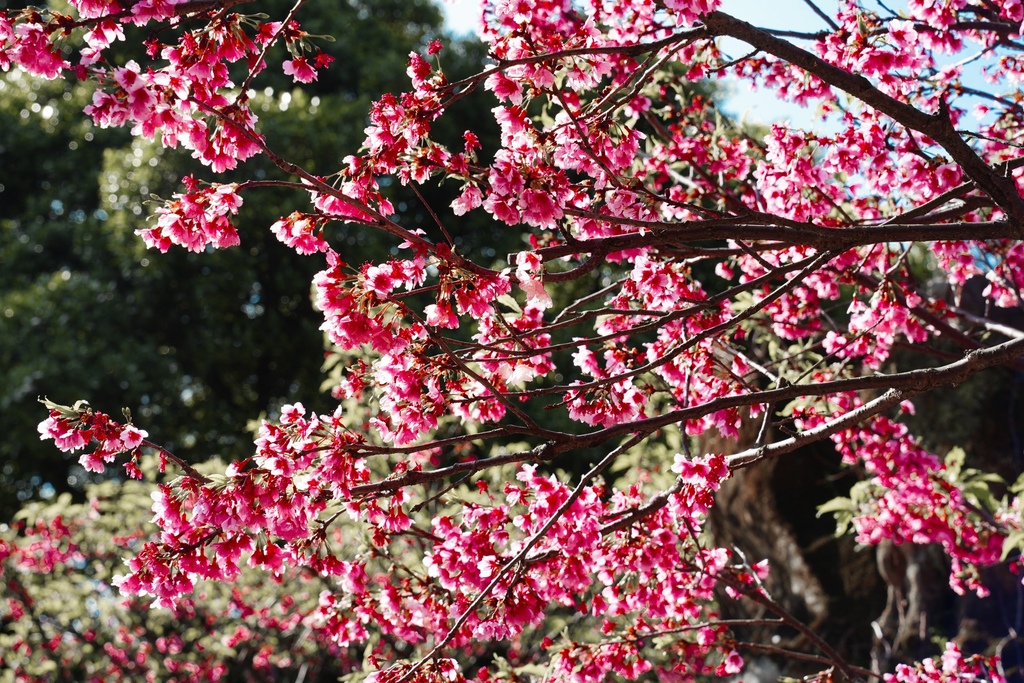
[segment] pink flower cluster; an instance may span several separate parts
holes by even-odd
[[[281,219],[272,225],[270,230],[281,242],[292,248],[299,254],[307,255],[319,252],[326,252],[330,247],[321,235],[324,221],[315,215],[304,214],[300,212],[294,212],[287,217]]]
[[[229,77],[226,63],[236,61],[259,50],[259,46],[248,38],[238,25],[237,15],[233,15],[197,37],[187,32],[179,45],[165,47],[160,54],[169,64],[161,69],[144,69],[133,60],[109,70],[97,68],[96,78],[107,87],[97,90],[85,111],[101,127],[132,125],[134,133],[149,138],[158,137],[165,147],[183,146],[193,151],[193,156],[217,172],[233,169],[238,163],[260,152],[261,138],[255,131],[256,117],[242,98],[229,99],[224,93],[234,86]],[[205,118],[214,114],[212,122]]]
[[[986,657],[979,655],[964,656],[956,643],[948,642],[939,661],[929,658],[920,663],[912,665],[898,663],[895,673],[884,675],[883,680],[887,683],[1005,683],[1006,679],[1000,672],[999,659],[995,657]]]
[[[566,393],[566,405],[571,418],[589,425],[609,426],[636,420],[642,415],[647,399],[643,391],[627,376],[637,356],[623,349],[605,352],[605,368],[601,367],[595,355],[587,347],[580,347],[573,357],[575,365],[592,378],[603,381],[599,387],[588,391],[570,388]],[[614,379],[625,374],[623,379]]]
[[[238,184],[201,186],[194,178],[188,176],[182,179],[188,191],[184,194],[176,193],[173,200],[158,208],[156,226],[136,231],[149,247],[165,252],[173,245],[179,245],[198,253],[208,247],[219,248],[233,246],[240,244],[239,235],[227,216],[236,214],[243,201],[237,193]]]
[[[82,401],[72,407],[61,406],[48,402],[49,416],[38,425],[41,440],[52,439],[61,451],[70,453],[92,446],[90,451],[81,456],[79,462],[88,471],[103,473],[106,463],[113,463],[119,454],[128,453],[129,459],[125,466],[129,475],[135,478],[142,478],[137,463],[142,445],[149,433],[130,424],[121,424],[114,421],[106,414],[93,410]]]
[[[966,498],[959,479],[959,467],[953,468],[919,446],[904,425],[879,415],[863,426],[854,427],[838,432],[831,438],[847,463],[862,465],[871,478],[857,486],[859,493],[854,499],[859,507],[852,520],[858,542],[873,545],[887,539],[896,543],[939,544],[951,559],[950,585],[960,595],[969,590],[983,597],[989,590],[981,583],[978,568],[999,563],[1008,529],[995,526]],[[847,411],[861,404],[858,399],[848,396],[833,396],[829,402]],[[800,410],[800,426],[811,427],[822,422],[822,417]]]
[[[0,539],[0,563],[9,558],[13,558],[11,565],[19,571],[42,574],[49,574],[59,570],[64,566],[73,566],[84,561],[85,557],[74,540],[80,526],[81,520],[66,520],[60,514],[49,520],[38,519],[31,525],[23,526],[24,542],[19,544],[9,544]],[[3,578],[3,568],[0,564],[0,578]]]
[[[280,425],[263,423],[252,459],[230,465],[224,475],[181,477],[154,492],[154,518],[161,530],[160,539],[143,543],[115,583],[126,595],[152,595],[158,604],[174,608],[200,579],[234,581],[244,564],[280,574],[287,567],[305,566],[324,576],[333,576],[345,590],[324,593],[307,623],[342,646],[365,640],[367,622],[410,643],[445,636],[453,618],[483,591],[487,611],[473,612],[455,636],[455,645],[474,639],[512,638],[543,621],[551,604],[566,605],[605,619],[605,635],[623,634],[624,639],[595,647],[551,645],[562,668],[586,661],[585,681],[601,680],[612,672],[636,678],[650,667],[636,649],[661,628],[692,628],[687,625],[715,617],[709,610],[718,574],[728,573],[750,583],[754,577],[730,565],[727,550],[703,548],[697,537],[716,490],[728,473],[721,455],[692,460],[678,456],[673,467],[679,484],[660,509],[636,524],[612,530],[616,521],[648,503],[638,487],[608,495],[601,484],[586,486],[578,495],[554,477],[538,475],[535,465],[521,467],[515,483],[504,486],[504,503],[466,504],[457,515],[435,517],[424,561],[436,588],[397,579],[393,569],[373,574],[366,559],[342,560],[326,546],[335,535],[324,520],[327,509],[345,511],[374,529],[373,544],[382,549],[397,543],[410,528],[406,493],[400,488],[382,500],[355,500],[352,490],[370,480],[365,464],[349,454],[356,437],[342,425],[340,411],[332,416],[307,415],[302,405],[284,406]],[[725,643],[723,628],[693,626],[694,639],[683,639],[669,651],[672,669],[738,672],[741,660]],[[529,552],[522,560],[530,571],[511,571],[510,561],[530,542]],[[66,419],[58,410],[44,425],[49,430]],[[89,412],[90,425],[108,425],[110,421]],[[440,674],[447,680],[462,674],[445,668]],[[131,441],[133,432],[113,427]]]
[[[159,542],[146,542],[128,564],[129,573],[115,580],[125,595],[151,595],[164,605],[173,605],[179,597],[190,592],[198,579],[230,581],[238,576],[243,563],[279,574],[285,567],[308,566],[331,575],[345,570],[335,557],[322,551],[327,537],[318,532],[318,517],[330,500],[347,498],[352,487],[369,480],[366,466],[347,452],[355,437],[341,424],[340,411],[331,416],[306,416],[301,404],[284,408],[282,425],[262,424],[256,443],[256,454],[249,460],[230,464],[225,474],[201,480],[189,475],[162,486],[153,495],[155,520],[162,530]]]
[[[279,423],[263,422],[251,457],[216,475],[187,474],[155,491],[153,509],[161,537],[143,542],[117,583],[123,592],[179,607],[200,580],[235,581],[247,565],[279,576],[296,567],[327,582],[314,611],[292,620],[345,648],[381,635],[370,657],[433,643],[471,650],[476,641],[503,639],[517,647],[526,632],[545,629],[553,610],[583,614],[601,626],[591,642],[542,640],[553,676],[583,683],[651,675],[650,641],[668,634],[661,679],[737,675],[743,662],[713,610],[716,586],[757,596],[761,571],[699,537],[717,488],[729,473],[723,456],[676,457],[669,473],[641,468],[614,488],[593,475],[573,489],[545,448],[560,454],[675,422],[690,437],[714,428],[726,438],[775,405],[757,392],[857,378],[885,368],[899,343],[924,345],[941,333],[972,347],[974,321],[959,327],[940,287],[915,281],[914,269],[934,257],[955,290],[981,275],[992,307],[1016,307],[1024,280],[1024,246],[984,235],[1020,218],[1013,190],[1024,190],[1020,157],[1022,59],[1009,49],[1024,10],[1021,0],[986,4],[987,31],[969,0],[908,0],[908,20],[845,0],[797,60],[765,47],[746,57],[725,55],[711,25],[726,22],[715,0],[495,0],[482,3],[491,67],[477,77],[451,84],[436,64],[440,41],[408,59],[409,92],[384,95],[372,104],[361,153],[347,157],[332,184],[270,153],[248,102],[270,47],[283,41],[292,53],[282,69],[298,83],[311,83],[331,61],[291,17],[273,23],[231,12],[231,3],[143,0],[126,9],[111,0],[72,0],[78,18],[43,9],[0,12],[0,63],[53,79],[69,69],[99,85],[86,112],[99,126],[130,126],[134,134],[188,149],[216,174],[260,153],[303,182],[201,183],[190,177],[141,234],[148,246],[199,251],[239,244],[234,225],[242,189],[275,183],[309,194],[312,213],[285,210],[270,231],[301,256],[324,252],[327,264],[312,282],[326,337],[341,350],[363,356],[342,369],[335,397],[357,399],[364,414],[308,414],[301,405],[283,406]],[[896,420],[877,416],[831,435],[846,461],[866,470],[852,522],[860,542],[939,543],[953,560],[953,587],[983,592],[975,568],[998,561],[1008,530],[1020,529],[1019,500],[989,520],[970,501],[954,466],[927,452]],[[403,225],[385,191],[385,176],[409,186],[452,177],[462,190],[450,205],[457,217],[479,210],[501,225],[525,228],[522,252],[496,268],[470,262],[441,224],[444,243]],[[762,138],[729,121],[692,82],[725,73],[817,111],[832,124],[819,134],[776,123]],[[89,409],[52,406],[40,433],[68,452],[96,443],[81,463],[96,472],[126,452],[131,475],[146,433]],[[452,150],[431,138],[435,122],[454,102],[481,85],[495,95],[500,148],[484,151],[472,131]],[[357,223],[403,241],[391,259],[351,268],[331,246],[326,233],[335,222]],[[891,683],[991,677],[989,664],[950,648],[942,661],[897,669]],[[415,669],[380,658],[373,680],[463,681],[455,660],[431,657]],[[863,405],[851,392],[791,406],[793,428],[808,431]],[[992,84],[975,126],[964,108],[964,66],[978,58]],[[122,25],[152,23],[147,60],[116,62],[110,46],[125,36]],[[475,490],[450,483],[478,466],[515,466],[498,492],[480,475]],[[480,452],[496,435],[529,441],[522,452]],[[536,423],[540,402],[569,419],[555,430]],[[81,28],[85,45],[77,54],[56,46]],[[964,41],[978,45],[978,56],[959,60]],[[969,237],[936,242],[952,228]]]
[[[31,73],[49,79],[57,78],[65,68],[70,66],[59,50],[55,49],[49,38],[49,33],[44,25],[34,22],[12,24],[6,16],[0,15],[0,69],[7,72],[13,64]]]

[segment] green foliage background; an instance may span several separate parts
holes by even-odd
[[[212,253],[148,252],[135,234],[154,207],[143,200],[152,194],[170,198],[185,174],[210,177],[188,154],[131,138],[127,131],[94,128],[81,112],[91,99],[89,86],[75,82],[45,82],[14,71],[0,78],[0,412],[12,428],[0,445],[0,519],[6,519],[28,498],[68,491],[80,493],[89,476],[74,461],[38,440],[34,428],[43,415],[37,396],[67,402],[84,398],[109,413],[127,406],[153,438],[192,462],[217,454],[228,458],[245,457],[252,447],[242,429],[247,421],[288,401],[301,400],[313,409],[327,409],[327,397],[319,391],[323,353],[319,316],[310,306],[309,281],[324,264],[317,259],[299,257],[278,242],[267,228],[281,216],[308,206],[302,195],[263,189],[248,193],[238,222],[243,246]],[[303,26],[309,33],[334,37],[318,44],[338,60],[313,84],[299,89],[279,70],[286,51],[274,52],[269,69],[254,82],[261,129],[273,149],[317,174],[330,175],[362,144],[370,102],[384,92],[399,92],[410,87],[404,69],[409,54],[443,31],[440,10],[428,0],[310,0],[302,11]],[[474,93],[440,124],[436,138],[460,146],[461,133],[470,127],[486,139],[497,134],[481,93]],[[353,265],[386,254],[396,245],[368,231],[330,227],[330,241]],[[451,227],[461,250],[495,257],[510,239],[477,217]],[[474,71],[485,55],[479,42],[447,40],[440,60],[451,79]],[[418,199],[396,186],[393,200],[405,225],[436,231]],[[283,178],[283,174],[262,159],[240,167],[236,177]],[[454,197],[452,188],[428,188],[427,202],[442,207]],[[273,0],[257,10],[282,18],[291,4]]]
[[[334,681],[345,671],[360,667],[361,652],[341,650],[311,632],[299,618],[316,607],[320,584],[304,584],[292,575],[268,578],[265,572],[246,569],[235,583],[207,582],[198,587],[195,596],[174,610],[150,609],[148,599],[125,600],[112,582],[135,547],[154,533],[147,508],[158,476],[155,458],[145,459],[146,481],[106,482],[86,486],[88,502],[74,503],[68,493],[48,503],[32,502],[19,512],[11,529],[0,524],[0,576],[9,595],[25,613],[14,619],[8,604],[0,609],[0,683],[19,680],[73,681],[208,680],[257,682],[281,680]],[[47,567],[51,547],[68,560]],[[215,460],[199,467],[211,474],[224,464]],[[69,530],[65,536],[47,537],[60,527]],[[10,553],[17,546],[26,552]]]

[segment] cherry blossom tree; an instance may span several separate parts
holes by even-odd
[[[1024,163],[1021,156],[1024,5],[1015,0],[910,0],[897,11],[877,2],[806,3],[821,20],[816,32],[757,27],[719,9],[717,0],[484,2],[482,31],[492,61],[476,76],[451,82],[443,73],[444,46],[436,40],[408,59],[409,90],[381,97],[370,110],[365,144],[335,169],[302,168],[264,134],[250,103],[269,54],[289,50],[283,71],[304,84],[335,68],[302,28],[302,0],[283,18],[243,14],[245,0],[72,0],[70,9],[27,9],[0,14],[0,64],[47,77],[75,76],[98,84],[86,114],[98,126],[130,126],[134,134],[189,150],[210,169],[160,206],[139,236],[158,251],[229,249],[244,240],[231,221],[244,200],[268,186],[294,189],[294,202],[269,229],[299,255],[324,264],[311,284],[328,341],[336,412],[314,415],[295,403],[259,426],[252,457],[205,474],[150,439],[145,428],[88,406],[52,404],[39,432],[95,472],[119,462],[135,478],[146,450],[177,473],[152,494],[157,536],[138,543],[114,586],[173,611],[208,582],[234,582],[251,568],[322,587],[301,622],[335,648],[365,647],[367,681],[666,679],[737,675],[748,652],[790,657],[814,666],[820,679],[1004,680],[1000,659],[966,655],[952,642],[941,657],[884,671],[852,660],[785,609],[763,583],[773,567],[712,541],[704,527],[719,487],[737,472],[822,440],[863,477],[848,496],[825,506],[863,544],[938,544],[949,557],[952,589],[985,595],[980,569],[1006,562],[1017,571],[1024,534],[1018,495],[1023,487],[963,466],[963,452],[933,453],[904,424],[916,395],[961,382],[986,368],[1021,368],[1024,332],[1005,322],[1024,284]],[[813,111],[814,126],[775,125],[757,136],[729,122],[698,83],[730,76]],[[471,129],[458,141],[434,140],[431,128],[466,94],[481,87],[493,93],[501,147],[484,150]],[[523,234],[522,248],[500,263],[454,249],[453,226],[474,211]],[[761,607],[757,623],[801,633],[805,650],[739,641],[717,605],[732,598]],[[431,222],[410,226],[397,219],[387,188],[453,182],[457,194],[450,206],[427,206]],[[350,265],[331,234],[341,224],[359,225],[393,241],[393,259]],[[218,176],[261,155],[291,177],[218,183]],[[144,33],[148,60],[117,62],[112,44]],[[984,306],[968,307],[964,292],[980,281]]]
[[[233,584],[210,583],[169,610],[148,609],[145,596],[121,602],[110,580],[119,570],[121,557],[149,534],[147,503],[155,486],[151,481],[105,482],[88,486],[88,502],[73,503],[69,492],[46,504],[37,502],[24,507],[11,529],[0,533],[0,567],[4,573],[7,609],[0,611],[0,668],[6,680],[87,681],[150,681],[221,680],[272,681],[306,676],[306,680],[335,681],[340,674],[355,667],[348,653],[334,645],[326,633],[306,631],[302,617],[317,605],[321,586],[299,580],[290,571],[268,582],[262,570],[248,568]],[[156,475],[156,459],[148,456],[142,463],[147,474]],[[207,472],[224,465],[213,461],[203,464]]]

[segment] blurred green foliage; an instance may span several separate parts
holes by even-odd
[[[327,409],[329,399],[320,391],[323,342],[309,296],[310,277],[325,265],[319,257],[300,257],[276,241],[267,228],[282,215],[309,207],[303,194],[262,188],[248,193],[238,222],[242,247],[213,253],[147,252],[136,235],[155,206],[149,195],[172,196],[184,175],[212,176],[185,153],[131,138],[127,131],[95,129],[81,111],[92,97],[87,85],[73,82],[46,82],[12,71],[0,80],[0,411],[11,426],[0,446],[0,519],[6,519],[29,497],[81,490],[88,476],[75,462],[38,440],[34,427],[45,415],[36,397],[72,402],[83,398],[109,413],[128,406],[152,438],[192,462],[217,454],[227,458],[245,457],[252,447],[242,430],[247,421],[288,401],[301,400],[313,409]],[[428,0],[309,0],[300,17],[307,32],[334,36],[318,44],[338,60],[314,84],[299,89],[279,69],[287,51],[274,51],[269,68],[253,83],[260,128],[273,149],[316,174],[330,175],[362,144],[370,102],[384,92],[407,90],[406,57],[441,32],[441,12]],[[434,133],[437,139],[461,148],[461,132],[472,128],[487,143],[498,135],[483,92],[464,98]],[[449,227],[461,251],[488,260],[515,249],[515,239],[479,217],[469,217]],[[350,264],[392,252],[395,241],[366,230],[331,225],[328,238]],[[440,61],[451,79],[474,73],[485,56],[480,43],[447,41]],[[403,224],[438,236],[429,214],[412,192],[394,186],[392,198]],[[221,182],[244,178],[286,178],[265,160],[255,159]],[[428,187],[423,194],[438,209],[450,202],[458,188]],[[259,10],[280,19],[291,4],[277,1],[261,3]]]
[[[19,680],[74,681],[208,680],[257,682],[286,680],[335,681],[344,671],[360,668],[361,651],[340,649],[310,630],[300,617],[315,609],[322,584],[305,584],[292,575],[268,578],[265,572],[246,569],[235,583],[207,582],[198,585],[196,595],[172,610],[149,608],[150,599],[123,599],[113,581],[134,549],[156,532],[147,509],[157,476],[155,458],[144,459],[147,481],[107,482],[87,485],[87,503],[73,503],[70,494],[62,494],[49,503],[28,503],[11,526],[0,524],[0,579],[5,585],[5,599],[0,608],[0,683]],[[223,463],[214,460],[199,467],[207,473],[223,468]]]

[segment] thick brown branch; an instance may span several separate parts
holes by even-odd
[[[1024,339],[1016,339],[991,347],[972,351],[956,361],[942,366],[886,375],[878,375],[796,385],[735,396],[722,397],[694,406],[623,425],[617,425],[584,435],[575,437],[575,447],[590,447],[629,433],[649,432],[665,426],[699,418],[710,413],[725,409],[785,401],[805,396],[817,396],[866,390],[891,389],[900,390],[908,397],[943,386],[958,384],[976,372],[992,367],[1009,363],[1024,356]]]
[[[1019,225],[1024,219],[1024,201],[1018,193],[1012,179],[1002,175],[978,156],[957,132],[946,109],[942,105],[936,114],[929,114],[883,93],[865,77],[848,72],[825,61],[815,55],[750,24],[722,12],[712,12],[705,17],[704,24],[710,33],[717,36],[727,36],[741,40],[765,52],[792,64],[815,76],[827,84],[848,93],[911,130],[921,133],[938,143],[978,186]]]
[[[802,245],[824,250],[842,251],[855,247],[894,242],[975,241],[1002,239],[1024,239],[1024,223],[1016,221],[963,222],[926,224],[905,224],[895,223],[878,226],[854,226],[839,228],[827,228],[808,223],[796,228],[784,225],[753,223],[749,217],[675,223],[606,216],[590,212],[566,211],[575,215],[615,224],[644,228],[647,232],[576,241],[539,249],[538,253],[544,262],[581,254],[606,254],[635,248],[667,246],[697,241],[720,240],[771,240],[782,245]]]
[[[787,440],[730,456],[730,468],[737,469],[748,466],[758,459],[783,454],[879,413],[904,399],[942,386],[960,383],[973,374],[987,368],[1012,362],[1024,356],[1024,338],[1018,338],[996,346],[973,351],[948,365],[893,374],[853,378],[791,386],[734,396],[723,397],[654,417],[613,426],[583,435],[560,433],[552,437],[548,442],[529,451],[513,453],[432,470],[410,472],[401,476],[352,488],[352,498],[386,495],[404,487],[440,480],[454,475],[484,470],[490,467],[519,462],[551,460],[564,453],[581,448],[591,448],[629,434],[648,435],[665,426],[699,418],[724,409],[785,401],[803,397],[882,389],[888,390],[886,394],[858,410],[827,423],[818,431],[802,433]],[[663,507],[671,491],[651,499],[645,506],[606,526],[607,532],[623,528],[640,518]]]
[[[767,444],[745,450],[727,457],[726,462],[731,470],[738,470],[752,465],[761,460],[788,453],[855,425],[899,403],[916,392],[893,388],[877,398],[859,407],[821,425],[801,432],[794,436],[772,444]]]

